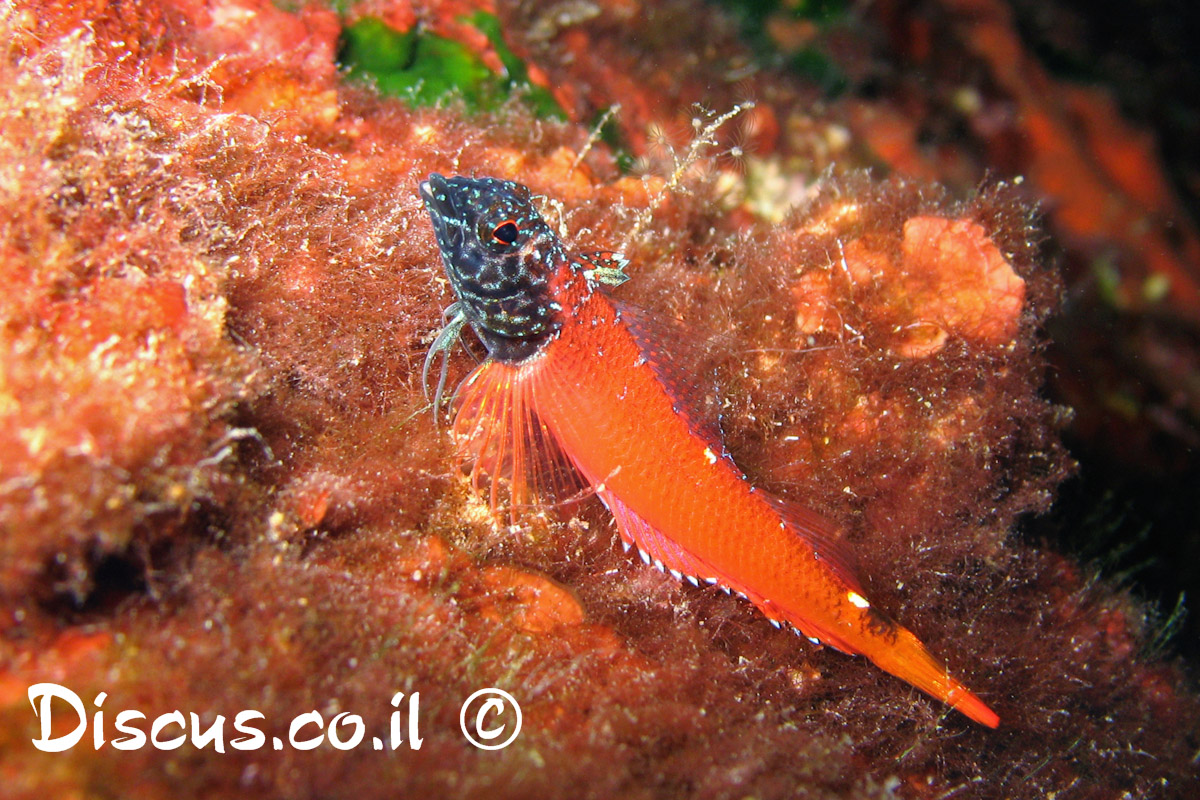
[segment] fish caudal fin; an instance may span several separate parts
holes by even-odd
[[[999,717],[971,691],[951,677],[914,634],[870,607],[864,590],[855,573],[852,557],[842,544],[836,528],[828,520],[792,502],[763,493],[763,498],[777,511],[788,528],[812,547],[817,558],[837,579],[847,592],[852,605],[869,616],[868,636],[844,637],[835,626],[822,625],[816,620],[788,614],[778,604],[768,601],[756,603],[769,618],[787,620],[805,635],[846,653],[864,655],[879,667],[956,709],[975,721],[992,728],[999,725]]]
[[[877,666],[956,709],[971,719],[990,728],[999,727],[999,717],[978,697],[962,684],[950,676],[945,667],[938,662],[912,632],[896,624],[894,631],[894,640],[886,647],[863,653]]]

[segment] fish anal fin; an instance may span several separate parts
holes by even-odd
[[[534,400],[539,378],[537,361],[517,366],[489,360],[480,365],[464,381],[456,393],[456,411],[452,432],[460,462],[471,462],[471,484],[486,497],[492,512],[496,513],[506,495],[510,506],[510,517],[514,522],[521,512],[567,502],[581,496],[587,485],[558,445],[552,433],[536,413]]]
[[[717,583],[727,588],[738,589],[726,583],[724,577],[655,528],[610,492],[598,487],[597,494],[612,513],[623,541],[638,548],[644,560],[680,579],[690,579],[694,584]]]
[[[787,614],[781,607],[768,599],[751,597],[752,601],[761,613],[777,625],[786,624],[814,643],[828,646],[848,655],[858,655],[860,651],[856,648],[831,631],[816,625],[809,620]]]

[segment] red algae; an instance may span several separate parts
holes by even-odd
[[[894,281],[893,294],[873,315],[893,322],[896,335],[892,350],[908,358],[927,357],[941,350],[952,333],[981,344],[1008,345],[1017,331],[1024,302],[1024,283],[980,226],[968,220],[951,220],[939,217],[917,216],[904,222],[900,261],[894,263],[887,254],[856,238],[841,246],[842,265],[848,278],[856,283]],[[890,278],[889,273],[898,273],[897,278]]]
[[[1143,577],[1144,589],[1168,602],[1183,589],[1192,596],[1200,573],[1186,566],[1195,563],[1196,539],[1176,532],[1195,528],[1195,509],[1171,502],[1195,483],[1198,418],[1193,365],[1200,354],[1195,333],[1200,323],[1200,232],[1195,221],[1196,190],[1188,181],[1190,134],[1172,120],[1196,93],[1185,90],[1192,65],[1157,40],[1191,36],[1185,17],[1145,14],[1125,5],[1114,15],[1057,3],[1051,7],[1001,0],[926,0],[917,4],[873,4],[870,28],[886,34],[871,47],[872,63],[889,65],[873,75],[872,100],[851,94],[838,102],[856,138],[871,144],[877,157],[901,173],[935,179],[966,191],[989,175],[1022,181],[1025,193],[1043,203],[1051,252],[1059,253],[1071,301],[1054,323],[1048,393],[1075,410],[1066,434],[1082,460],[1093,462],[1066,494],[1093,506],[1112,496],[1126,497],[1150,521],[1147,547],[1155,552],[1154,577]],[[1156,131],[1129,121],[1131,107],[1160,120]],[[1156,70],[1184,75],[1184,82],[1162,77],[1152,90],[1142,78]],[[1195,627],[1185,622],[1183,647],[1194,655]],[[1163,369],[1156,355],[1173,352],[1172,366]],[[873,142],[902,127],[888,147]],[[1127,57],[1141,40],[1145,59]],[[1120,32],[1119,36],[1089,35],[1101,29]],[[1115,63],[1138,66],[1136,70],[1110,68]],[[1084,67],[1085,77],[1066,63]],[[1110,61],[1097,57],[1107,47]]]
[[[1070,464],[1055,436],[1060,412],[1037,394],[1044,367],[1038,331],[1058,295],[1029,206],[1009,187],[988,188],[963,201],[920,184],[830,176],[792,196],[804,179],[785,178],[764,206],[730,205],[718,162],[699,157],[682,175],[620,176],[605,144],[583,157],[587,125],[538,121],[517,104],[471,119],[455,107],[415,110],[341,83],[335,69],[336,16],[316,7],[293,13],[265,3],[99,3],[22,5],[0,22],[12,33],[1,69],[5,206],[0,219],[0,267],[5,277],[0,382],[0,612],[0,769],[17,794],[173,796],[453,796],[704,797],[1071,796],[1085,780],[1097,794],[1186,797],[1200,708],[1174,666],[1143,655],[1152,627],[1144,609],[1067,559],[1008,536],[1018,514],[1045,509]],[[978,730],[864,665],[775,630],[740,601],[678,584],[622,554],[603,509],[590,500],[515,527],[498,525],[468,491],[422,394],[420,367],[448,296],[415,188],[432,171],[513,177],[559,201],[580,250],[619,245],[648,208],[654,212],[625,248],[633,278],[620,297],[688,322],[698,343],[678,347],[720,386],[707,400],[720,409],[731,451],[760,484],[817,507],[843,525],[876,597],[922,635],[1005,719],[1000,732]],[[679,62],[648,59],[722,27],[721,19],[690,4],[600,3],[600,16],[554,28],[512,25],[513,42],[580,121],[615,101],[636,156],[650,121],[690,123],[705,79],[745,56],[727,30],[711,38],[718,52],[691,77]],[[420,692],[422,749],[225,752],[93,749],[88,739],[66,753],[38,753],[26,686],[57,680],[87,701],[107,691],[106,711],[195,712],[207,723],[252,707],[266,714],[263,730],[286,739],[291,718],[313,710],[360,713],[369,736],[387,737],[392,694]],[[503,753],[475,752],[457,729],[461,701],[487,685],[511,691],[526,712],[523,734]],[[828,125],[794,109],[808,90],[782,80],[753,147],[829,157]],[[373,3],[355,9],[403,23],[447,19],[464,4]],[[538,9],[498,3],[501,21],[528,20]],[[913,338],[912,326],[932,323],[944,336]],[[456,351],[451,373],[464,376],[472,359]],[[633,22],[648,25],[653,37],[631,44]]]
[[[499,595],[514,606],[516,617],[513,624],[521,630],[530,633],[542,633],[564,625],[577,625],[584,620],[584,610],[568,590],[553,581],[526,571],[503,565],[496,565],[486,569],[483,574],[485,582]],[[489,608],[482,611],[485,615],[497,613]]]
[[[9,171],[0,253],[8,288],[2,310],[3,392],[0,404],[0,480],[5,496],[0,508],[4,569],[0,574],[0,593],[9,603],[64,596],[79,604],[92,592],[90,570],[98,561],[152,545],[178,530],[181,511],[214,495],[222,481],[220,451],[234,431],[214,419],[242,395],[237,381],[248,365],[221,334],[225,303],[215,269],[182,241],[205,222],[202,213],[216,197],[198,182],[167,180],[161,170],[166,153],[185,135],[205,135],[194,125],[169,131],[147,110],[122,104],[129,96],[119,77],[90,83],[82,80],[94,57],[86,31],[64,37],[56,50],[33,53],[18,67],[6,61],[4,81],[12,88],[5,109],[4,159]],[[16,39],[13,48],[36,41],[27,37]]]

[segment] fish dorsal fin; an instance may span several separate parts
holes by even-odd
[[[824,517],[799,504],[765,492],[758,492],[759,496],[767,502],[780,516],[786,527],[809,545],[818,559],[827,566],[848,589],[863,596],[863,589],[854,566],[854,558],[842,540],[839,530],[834,524]]]
[[[602,251],[575,253],[576,258],[589,266],[584,275],[588,280],[611,286],[618,286],[629,280],[629,276],[623,271],[629,262],[620,252],[607,251]]]
[[[681,321],[655,314],[618,301],[611,301],[634,339],[644,359],[652,369],[676,407],[676,412],[687,421],[690,429],[718,454],[725,455],[719,410],[719,398],[715,379],[702,369],[707,354],[702,340]]]
[[[857,576],[852,555],[841,539],[837,527],[826,518],[801,505],[766,492],[756,492],[780,517],[787,530],[802,539],[812,550],[817,559],[841,582],[847,592],[857,595],[859,602],[866,603],[865,592]],[[785,622],[812,642],[826,645],[850,655],[858,654],[860,650],[844,638],[835,626],[824,625],[815,620],[787,613],[780,605],[767,598],[753,600],[756,606],[770,619]]]
[[[488,359],[478,367],[461,384],[455,395],[456,413],[452,430],[461,463],[471,461],[470,483],[486,497],[494,515],[506,493],[510,508],[510,518],[514,521],[522,512],[569,502],[584,496],[588,485],[556,442],[552,433],[536,413],[533,399],[540,379],[541,359],[535,359],[516,366]]]

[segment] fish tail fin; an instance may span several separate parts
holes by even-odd
[[[990,728],[996,728],[999,724],[999,717],[977,696],[961,683],[951,677],[947,669],[934,658],[919,639],[910,631],[896,624],[887,637],[891,642],[885,647],[869,649],[863,653],[877,666],[928,694],[946,703],[971,719]]]
[[[511,518],[514,522],[522,510],[578,497],[585,485],[570,461],[558,446],[552,433],[536,413],[537,365],[512,365],[490,360],[478,366],[457,390],[454,402],[456,409],[452,432],[460,462],[472,461],[470,479],[474,488],[487,498],[494,515],[507,494]]]
[[[816,556],[848,592],[850,602],[863,616],[862,635],[844,636],[833,626],[821,626],[814,620],[790,618],[774,604],[758,604],[770,618],[786,618],[804,634],[846,653],[864,655],[879,667],[956,709],[975,721],[992,728],[998,727],[999,718],[982,700],[951,676],[913,633],[870,606],[854,568],[852,557],[842,544],[836,527],[821,516],[794,503],[766,494],[765,499],[775,508],[789,529],[811,545]]]

